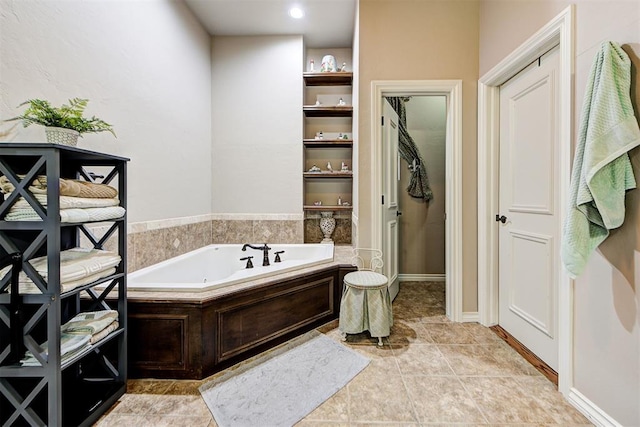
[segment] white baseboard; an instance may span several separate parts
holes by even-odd
[[[479,312],[475,311],[477,312],[463,312],[462,315],[462,322],[474,322],[479,323],[480,319]]]
[[[439,282],[443,282],[447,279],[445,274],[399,274],[397,279],[401,282],[406,281],[420,281]]]
[[[581,413],[597,426],[606,427],[621,427],[623,426],[605,412],[574,388],[571,388],[567,398],[570,404],[577,408]]]

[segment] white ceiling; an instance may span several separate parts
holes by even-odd
[[[348,47],[352,46],[355,17],[356,0],[185,0],[186,3],[211,35],[283,35],[302,34],[307,48]],[[287,12],[294,5],[299,5],[305,12],[303,19],[292,19]]]

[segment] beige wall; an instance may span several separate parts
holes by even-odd
[[[211,77],[210,38],[184,3],[167,0],[150,2],[22,1],[0,0],[0,118],[15,117],[20,110],[15,107],[27,99],[40,98],[58,106],[73,97],[88,98],[87,116],[96,115],[113,125],[117,139],[109,133],[88,134],[79,140],[79,147],[129,157],[128,174],[128,220],[134,222],[208,214],[211,206],[211,102],[210,95]],[[44,128],[40,126],[20,127],[3,138],[15,141],[45,141]],[[12,125],[0,123],[0,135]],[[193,180],[197,170],[197,185]]]
[[[446,187],[445,183],[446,111],[446,98],[442,96],[414,96],[405,104],[406,108],[407,128],[423,158],[434,197],[428,204],[419,199],[413,198],[406,191],[410,181],[411,174],[405,161],[401,161],[401,178],[399,188],[400,209],[402,213],[400,231],[400,274],[414,274],[443,275],[445,271],[445,224],[444,220]]]
[[[463,208],[463,311],[468,312],[477,311],[477,261],[476,130],[478,59],[478,32],[479,26],[478,3],[474,1],[367,0],[361,0],[359,12],[359,92],[360,111],[366,112],[359,117],[358,157],[359,167],[358,210],[359,218],[358,233],[360,246],[370,244],[371,214],[371,126],[369,113],[371,109],[371,81],[376,80],[418,80],[463,79]]]
[[[640,426],[640,309],[639,285],[640,279],[640,190],[633,190],[627,194],[627,210],[625,224],[610,236],[591,257],[585,272],[575,281],[574,320],[574,387],[595,405],[623,426]],[[621,44],[632,60],[632,92],[637,117],[640,97],[640,57],[640,1],[585,1],[574,1],[576,22],[575,93],[574,103],[575,121],[574,136],[577,131],[584,90],[593,59],[602,41],[612,40]],[[487,71],[567,6],[567,1],[501,1],[493,0],[480,2],[480,66],[481,74]],[[635,169],[636,180],[640,180],[640,150],[636,149],[630,153]]]
[[[212,132],[211,148],[212,213],[302,214],[302,146],[301,141],[303,134],[302,107],[303,103],[303,36],[215,36],[212,40],[211,126]]]

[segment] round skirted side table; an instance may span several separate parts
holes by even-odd
[[[390,329],[393,324],[392,304],[388,288],[388,278],[382,274],[368,270],[361,270],[345,274],[344,281],[344,288],[340,305],[339,328],[345,341],[347,334],[354,334],[369,331],[372,337],[378,338],[378,345],[382,347],[382,337],[390,336]]]

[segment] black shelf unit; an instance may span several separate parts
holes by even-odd
[[[11,273],[0,279],[0,425],[91,426],[126,392],[127,370],[127,301],[126,295],[127,235],[126,212],[123,218],[99,222],[108,229],[101,237],[96,236],[87,223],[61,223],[59,212],[60,204],[59,178],[80,179],[114,185],[118,189],[119,204],[126,210],[126,176],[127,158],[67,146],[44,143],[1,143],[0,148],[0,174],[13,178],[17,185],[13,193],[24,198],[36,212],[41,211],[42,221],[4,221],[5,216],[16,198],[8,197],[0,203],[0,256],[18,252],[22,254],[21,267],[35,282],[40,281],[44,289],[39,294],[18,294],[17,298],[10,292]],[[102,249],[112,237],[117,239],[117,248],[121,261],[114,274],[66,292],[60,292],[60,251],[80,246],[81,236],[97,249]],[[97,343],[85,348],[69,359],[61,362],[60,345],[61,335],[60,326],[81,311],[92,311],[101,309],[118,309],[119,328]],[[44,341],[48,342],[48,359],[42,366],[21,366],[15,359],[22,356],[27,348],[35,349]],[[38,175],[47,175],[47,206],[43,209],[28,190],[29,183]],[[28,259],[47,255],[48,281],[29,271]]]

